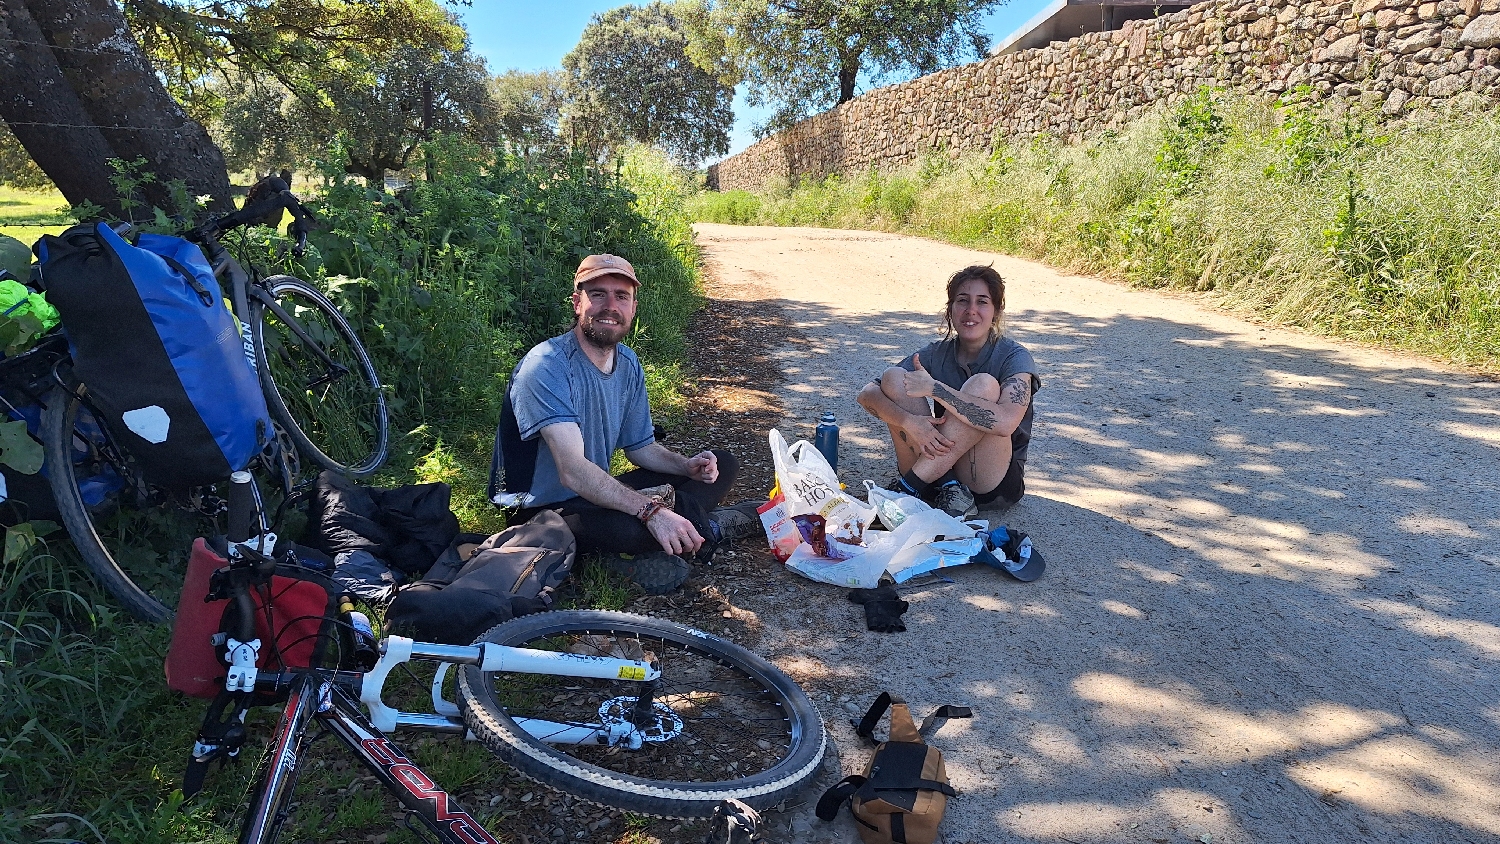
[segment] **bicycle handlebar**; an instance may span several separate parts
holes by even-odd
[[[227,540],[231,543],[244,543],[250,539],[254,528],[255,512],[254,496],[251,487],[254,481],[250,472],[241,471],[233,473],[228,498],[228,527]]]
[[[201,244],[215,244],[217,236],[238,227],[253,224],[267,219],[271,214],[286,210],[292,212],[293,220],[289,232],[295,239],[294,254],[299,257],[304,253],[308,234],[314,218],[299,199],[288,189],[283,187],[267,198],[247,205],[238,211],[214,218],[188,232],[184,236],[188,239]],[[271,187],[285,184],[277,179]]]

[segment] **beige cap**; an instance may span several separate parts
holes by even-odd
[[[588,281],[606,275],[617,275],[627,279],[638,287],[640,283],[634,272],[632,265],[624,258],[607,254],[589,255],[582,261],[575,272],[575,288]]]

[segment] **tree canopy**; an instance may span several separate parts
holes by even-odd
[[[459,134],[479,142],[492,143],[497,139],[496,111],[483,61],[466,50],[454,51],[438,47],[401,46],[384,56],[347,52],[345,72],[325,78],[316,96],[299,96],[276,79],[263,76],[232,74],[221,85],[223,104],[215,132],[231,167],[269,171],[312,158],[326,150],[332,137],[343,135],[346,172],[378,180],[389,170],[404,170],[417,145],[441,132]]]
[[[392,140],[391,132],[408,132],[415,122],[428,132],[457,112],[430,103],[485,95],[483,72],[476,84],[461,25],[435,0],[7,0],[0,3],[0,35],[13,46],[0,54],[0,113],[31,160],[75,203],[91,201],[117,212],[109,159],[144,160],[144,168],[158,178],[147,183],[150,203],[161,204],[168,181],[180,181],[194,193],[211,195],[214,206],[228,207],[230,190],[222,155],[201,124],[219,119],[244,84],[268,103],[277,88],[294,97],[326,143],[341,128],[326,119],[337,111],[366,136],[351,146],[351,167],[374,173],[383,162],[409,155],[410,137]],[[417,84],[420,118],[392,120],[392,112],[412,112],[388,81]],[[438,84],[431,65],[457,71],[460,84]]]
[[[213,0],[121,0],[131,29],[175,96],[200,119],[212,115],[221,102],[212,82],[232,72],[242,76],[269,76],[300,98],[315,104],[324,83],[366,73],[373,57],[390,57],[403,48],[417,47],[460,52],[464,47],[465,33],[455,19],[434,0]]]
[[[728,151],[728,133],[733,121],[733,87],[692,61],[687,52],[689,35],[673,6],[659,2],[644,6],[623,6],[594,16],[577,45],[564,59],[570,98],[568,132],[576,143],[592,149],[611,147],[630,140],[658,146],[688,164]]]
[[[511,69],[492,78],[489,88],[497,113],[498,134],[514,153],[523,155],[555,151],[565,146],[561,133],[562,114],[568,99],[565,74],[557,69],[528,72]]]
[[[983,12],[1005,0],[681,0],[679,12],[691,35],[690,53],[699,65],[712,71],[726,84],[747,84],[747,100],[752,106],[775,105],[778,111],[757,132],[764,135],[853,98],[861,77],[874,82],[924,75],[968,59],[985,57],[990,42],[980,27]]]
[[[404,168],[417,144],[439,130],[461,132],[477,139],[490,139],[487,74],[482,61],[467,51],[466,36],[459,22],[434,0],[225,0],[209,3],[186,0],[122,0],[132,28],[174,94],[199,119],[212,123],[229,156],[231,166],[280,167],[322,151],[336,134],[346,138],[347,171],[370,178]]]

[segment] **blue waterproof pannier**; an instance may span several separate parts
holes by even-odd
[[[148,482],[178,490],[222,480],[248,464],[271,438],[271,423],[254,366],[253,353],[238,322],[225,305],[210,266],[197,245],[177,237],[141,233],[133,246],[106,224],[77,224],[57,236],[45,236],[37,248],[47,300],[58,309],[72,352],[75,373],[116,442],[136,460]]]

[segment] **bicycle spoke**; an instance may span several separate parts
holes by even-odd
[[[325,298],[304,282],[288,277],[277,277],[266,281],[278,307],[257,306],[256,334],[259,351],[275,393],[272,408],[292,428],[309,457],[326,467],[362,474],[373,471],[383,459],[386,438],[384,396],[353,331]]]
[[[636,751],[590,745],[570,745],[557,748],[582,760],[621,773],[694,782],[709,782],[737,779],[773,768],[791,746],[787,717],[755,680],[710,656],[676,643],[642,637],[580,636],[550,637],[525,646],[596,656],[655,659],[661,667],[663,683],[655,699],[685,721],[682,736],[662,745],[647,744]],[[530,675],[497,675],[492,678],[497,695],[513,719],[530,718],[562,723],[581,721],[598,724],[598,710],[606,701],[639,695],[639,683]]]

